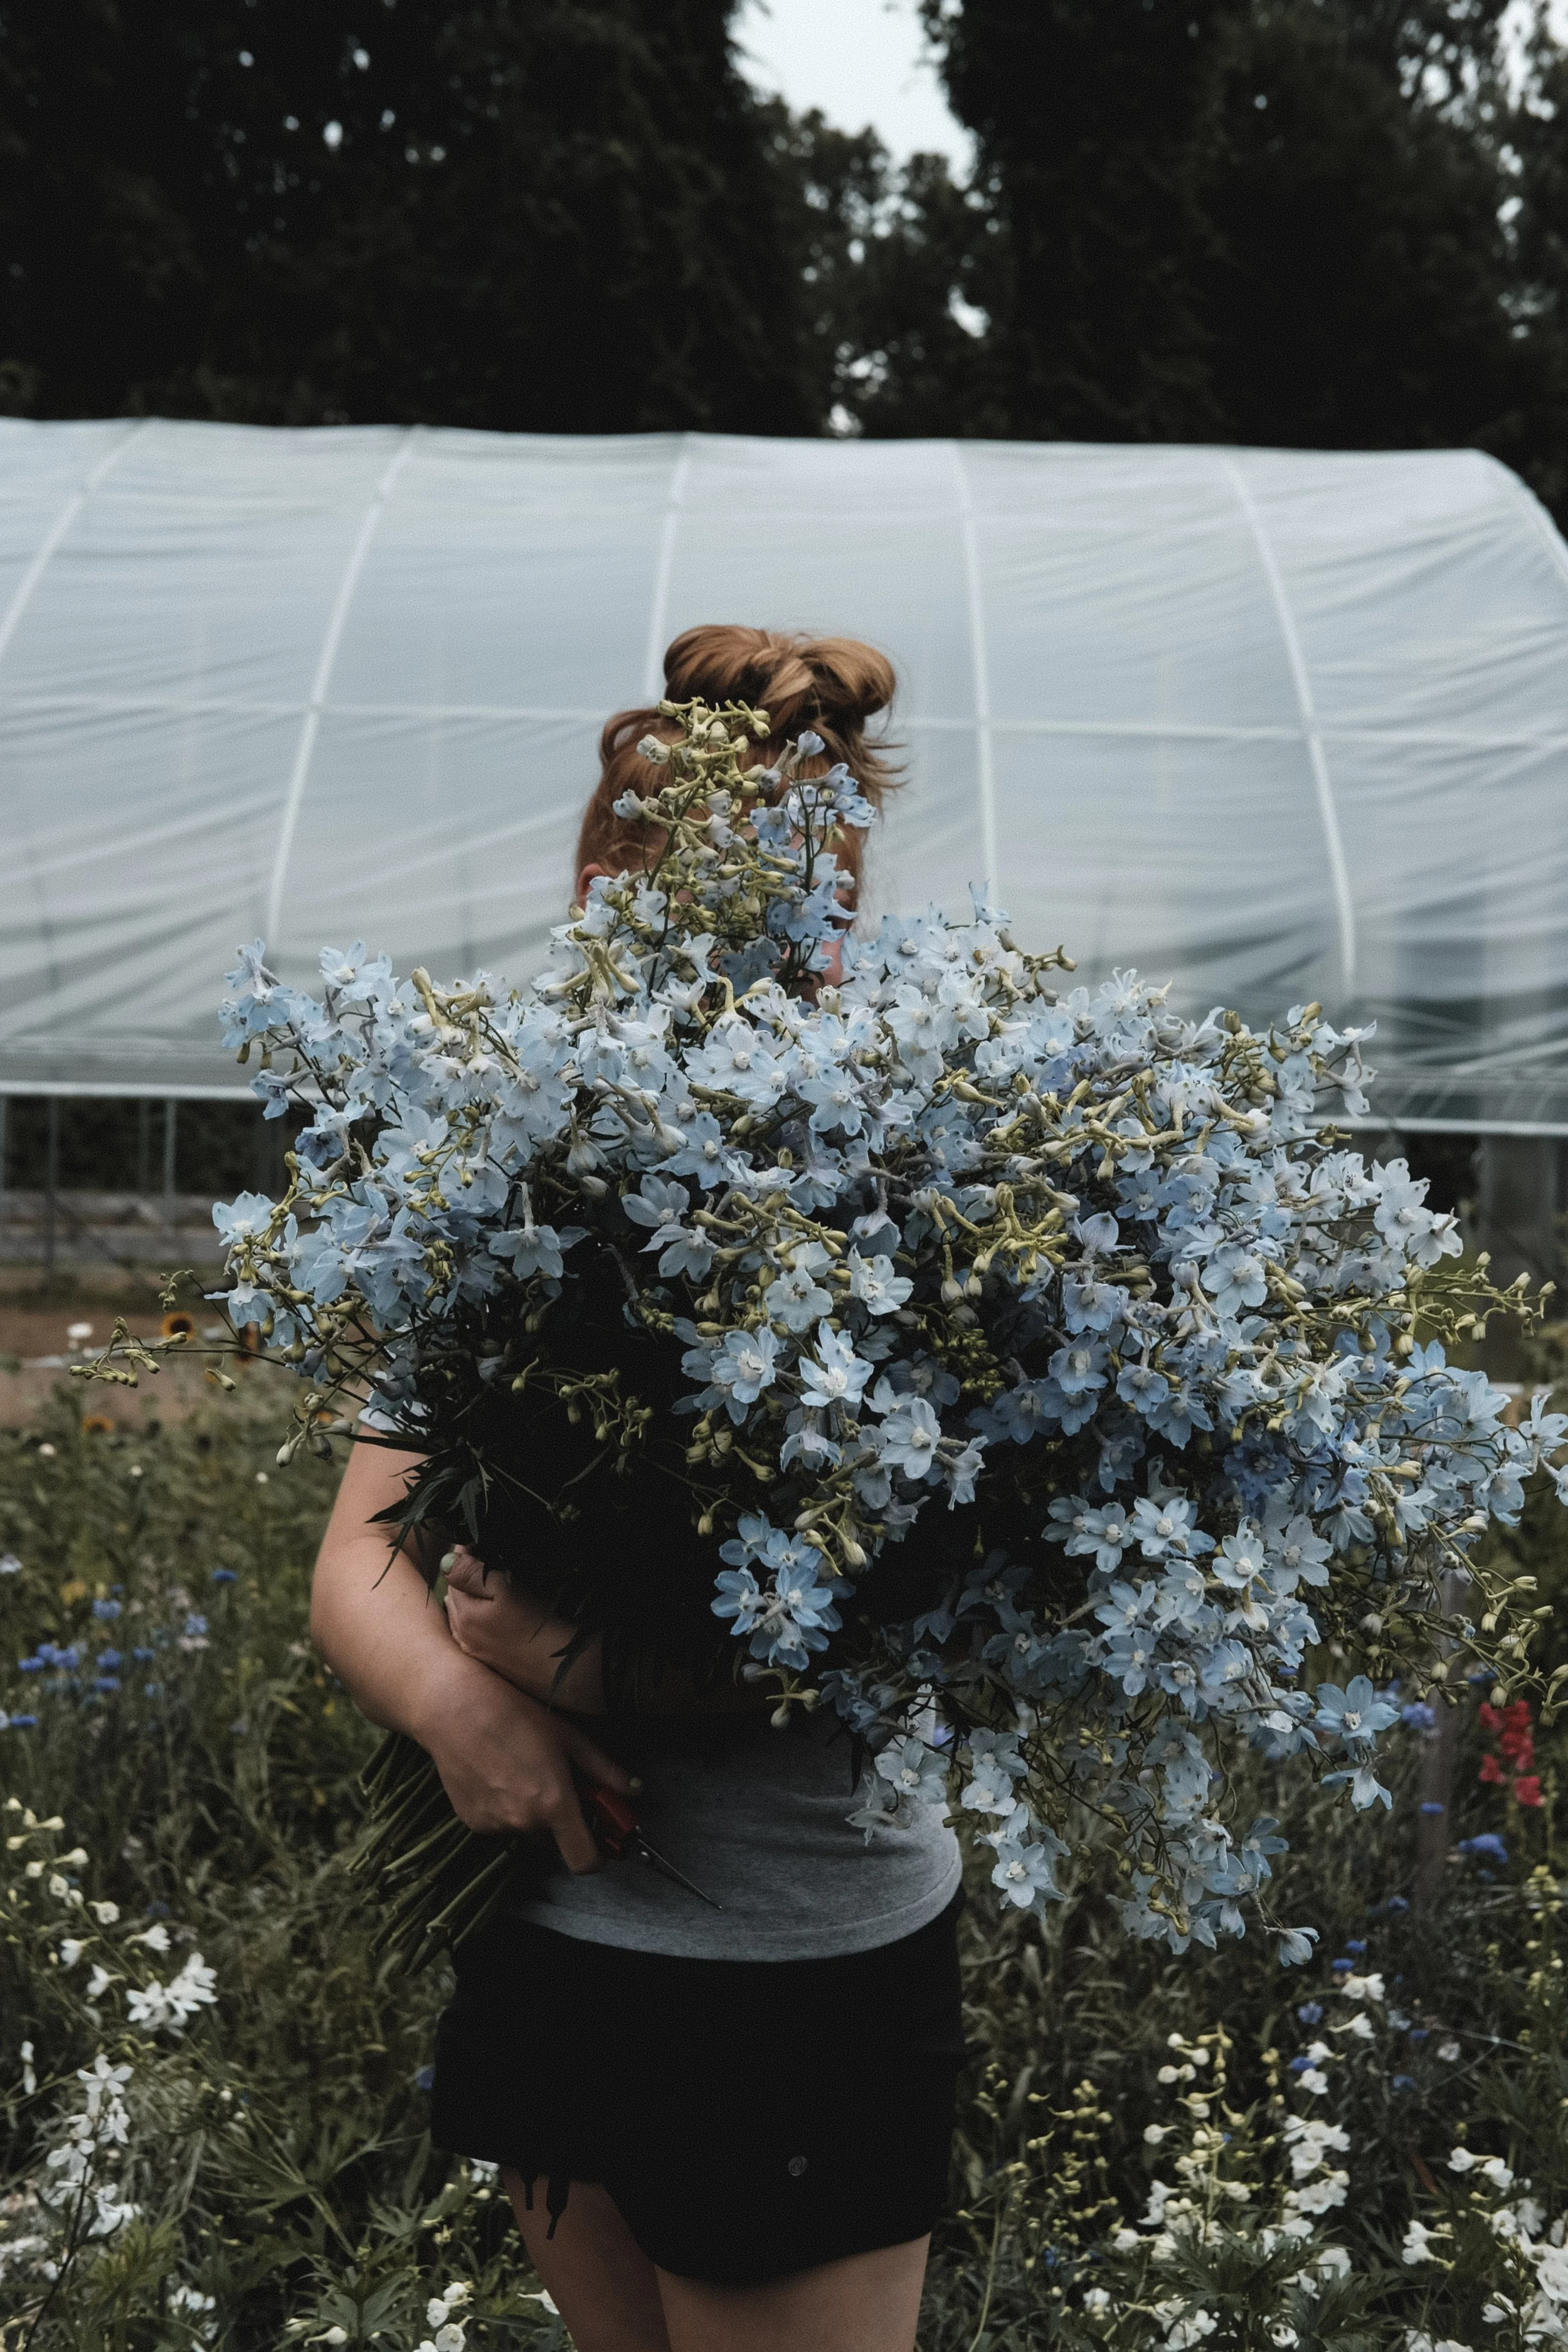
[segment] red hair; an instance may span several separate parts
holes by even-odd
[[[713,705],[734,699],[767,710],[773,730],[766,742],[748,747],[746,764],[773,765],[790,740],[809,728],[823,739],[822,757],[802,763],[800,773],[812,776],[842,761],[874,806],[900,782],[884,740],[867,741],[867,721],[890,705],[896,689],[895,673],[886,656],[859,640],[776,632],[734,625],[702,625],[685,631],[669,645],[664,662],[667,698],[685,702],[698,698]],[[651,829],[616,814],[614,803],[629,790],[638,794],[656,787],[663,773],[641,757],[635,747],[647,734],[672,740],[681,730],[654,707],[623,710],[608,719],[600,740],[601,773],[584,814],[577,846],[575,874],[593,864],[614,873],[642,866],[658,846]],[[836,849],[841,864],[858,881],[866,835],[847,826]]]

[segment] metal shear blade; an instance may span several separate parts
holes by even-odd
[[[651,1844],[639,1830],[626,1841],[641,1860],[717,1911],[721,1912],[723,1906],[697,1885]]]

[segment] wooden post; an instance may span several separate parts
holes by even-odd
[[[60,1097],[52,1094],[47,1097],[45,1204],[46,1229],[45,1237],[46,1282],[52,1286],[55,1276],[57,1259],[57,1223],[60,1123]]]
[[[175,1171],[177,1101],[174,1097],[165,1097],[163,1130],[163,1223],[172,1251],[174,1247],[176,1223],[175,1193]]]

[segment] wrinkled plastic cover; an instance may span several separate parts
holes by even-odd
[[[242,1083],[216,1043],[214,1007],[237,942],[264,935],[284,976],[309,982],[320,946],[359,939],[449,979],[480,967],[526,979],[565,908],[575,830],[605,716],[657,694],[663,646],[689,623],[726,618],[866,635],[895,659],[909,781],[872,852],[872,906],[967,905],[967,885],[989,882],[1026,945],[1066,943],[1090,981],[1122,966],[1173,979],[1184,1006],[1233,1003],[1251,1020],[1318,997],[1340,1022],[1377,1024],[1378,1108],[1407,1123],[1568,1131],[1568,548],[1512,474],[1475,452],[1327,455],[1187,447],[506,436],[416,428],[268,429],[157,420],[44,424],[0,420],[0,1089],[227,1094]]]

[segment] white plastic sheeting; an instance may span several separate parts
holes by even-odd
[[[894,656],[910,780],[873,853],[873,904],[965,903],[967,883],[990,881],[1027,943],[1067,943],[1089,978],[1125,964],[1173,978],[1186,1006],[1231,1002],[1254,1017],[1317,997],[1346,1022],[1378,1023],[1379,1106],[1410,1124],[1568,1131],[1568,549],[1510,473],[1478,454],[1308,455],[1193,447],[514,436],[391,427],[291,431],[159,421],[0,425],[0,1091],[231,1092],[239,1080],[216,1043],[213,1010],[234,945],[263,934],[285,974],[308,979],[320,944],[360,938],[448,977],[479,966],[525,978],[563,908],[574,829],[605,713],[657,692],[663,645],[688,623],[723,617],[863,635]]]

